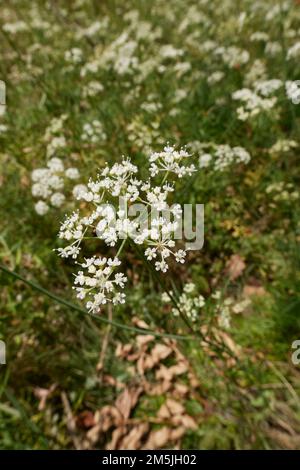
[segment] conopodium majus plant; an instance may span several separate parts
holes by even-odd
[[[93,313],[99,313],[103,305],[110,302],[114,304],[125,303],[125,295],[122,291],[127,281],[126,275],[116,270],[121,266],[121,256],[128,238],[142,249],[147,260],[154,263],[155,271],[167,272],[171,258],[180,264],[185,262],[186,250],[176,248],[175,236],[182,210],[179,204],[174,204],[171,196],[174,191],[174,177],[181,178],[196,171],[195,166],[189,162],[190,154],[184,149],[177,150],[171,146],[167,146],[160,152],[151,154],[148,163],[148,179],[139,178],[138,167],[128,158],[103,169],[95,180],[90,179],[86,187],[77,196],[84,208],[74,212],[63,221],[58,237],[65,240],[70,244],[57,250],[61,257],[79,259],[82,241],[97,238],[109,247],[116,247],[116,255],[111,258],[94,256],[75,262],[81,267],[75,276],[74,285],[78,298],[86,301],[86,308]],[[140,212],[137,218],[136,210],[132,210],[134,205]]]

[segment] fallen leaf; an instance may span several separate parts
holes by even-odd
[[[96,412],[94,417],[96,424],[100,424],[100,429],[103,433],[109,430],[112,425],[117,426],[121,425],[124,419],[122,414],[120,410],[114,406],[106,405],[108,406],[105,406],[100,410]]]
[[[180,422],[184,428],[191,429],[197,429],[197,424],[194,419],[194,418],[186,414],[181,416],[180,417]]]
[[[227,272],[230,280],[233,281],[239,277],[240,277],[246,267],[244,260],[240,255],[236,254],[231,256],[228,263],[227,264]]]
[[[141,445],[141,440],[146,433],[148,432],[149,428],[149,424],[147,423],[141,423],[133,427],[129,433],[125,435],[121,442],[119,444],[119,449],[124,450],[135,450],[140,449]]]
[[[156,344],[152,350],[151,353],[151,355],[155,362],[159,362],[160,360],[164,359],[169,356],[172,352],[172,349],[169,347],[163,344]]]
[[[166,380],[158,384],[150,384],[148,381],[148,385],[149,386],[145,385],[145,392],[149,394],[151,396],[157,396],[162,395],[169,391],[171,389],[172,385],[172,384],[170,381]]]
[[[218,334],[222,339],[227,347],[238,357],[241,355],[241,347],[237,345],[229,335],[223,331],[218,331]]]
[[[173,429],[170,434],[170,441],[175,441],[179,439],[185,434],[186,430],[184,427],[178,427],[174,429]]]
[[[135,406],[137,403],[139,397],[142,392],[142,388],[141,387],[135,388],[134,387],[130,388],[126,387],[122,393],[117,398],[115,403],[115,407],[119,410],[122,415],[124,420],[128,420],[129,417],[132,410]]]
[[[249,285],[245,285],[243,289],[243,296],[247,298],[247,297],[256,296],[263,296],[267,293],[263,286],[259,286]]]
[[[152,335],[138,335],[136,338],[137,345],[141,347],[149,343],[150,342],[154,339],[154,336]]]
[[[133,347],[131,344],[127,344],[123,345],[122,343],[118,343],[115,353],[116,357],[126,358],[130,352],[131,352]]]
[[[120,439],[125,435],[127,431],[127,427],[126,426],[122,426],[118,428],[117,428],[113,431],[111,440],[106,446],[106,450],[117,450],[118,448],[118,444]]]
[[[186,385],[181,383],[175,383],[174,386],[174,390],[176,393],[177,394],[182,397],[183,396],[184,396],[188,393],[189,389],[190,388]]]
[[[83,429],[88,429],[95,425],[94,413],[93,413],[90,411],[87,410],[82,412],[77,416],[76,417],[76,426]]]
[[[166,407],[169,409],[170,413],[170,414],[174,415],[183,414],[185,411],[184,407],[177,401],[174,400],[170,398],[168,398],[165,403]]]
[[[157,414],[158,418],[167,419],[171,417],[171,413],[167,405],[164,403],[160,408]]]

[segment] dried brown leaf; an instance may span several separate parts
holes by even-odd
[[[222,339],[227,347],[238,357],[240,357],[241,353],[241,347],[237,345],[229,335],[223,331],[218,331],[218,335],[221,336]]]
[[[159,361],[164,359],[167,357],[172,353],[172,349],[170,347],[163,344],[156,344],[152,350],[151,353],[151,355],[155,362],[159,362]]]
[[[164,381],[159,384],[153,385],[148,382],[148,386],[145,386],[145,392],[149,394],[151,396],[157,396],[165,394],[165,393],[171,389],[172,385],[172,383],[171,382],[166,380],[167,381]]]
[[[94,426],[95,426],[96,423],[95,422],[94,413],[88,410],[86,410],[82,412],[77,416],[76,417],[76,426],[83,429],[88,429]]]
[[[136,387],[132,387],[130,388],[126,387],[122,393],[117,398],[115,403],[115,407],[119,410],[122,415],[124,420],[128,420],[129,417],[132,410],[136,405],[139,397],[143,390],[141,387],[135,388]]]
[[[131,344],[127,344],[123,345],[122,343],[118,343],[115,353],[116,357],[125,358],[127,357],[130,352],[131,352],[133,347]]]
[[[133,317],[132,319],[132,323],[139,328],[145,329],[149,329],[149,325],[144,321],[140,319],[137,317]]]
[[[170,441],[175,441],[179,439],[185,434],[186,430],[186,428],[182,426],[183,427],[178,427],[172,430],[170,436]]]
[[[108,405],[106,406],[105,406],[100,410],[96,412],[94,417],[96,424],[100,424],[100,430],[104,432],[108,431],[108,429],[114,425],[115,426],[120,426],[123,421],[123,416],[120,410],[114,406],[110,406]]]
[[[179,415],[184,413],[185,411],[184,407],[177,401],[171,398],[168,398],[165,403],[165,404],[169,410],[171,415]]]
[[[195,429],[197,428],[197,424],[194,419],[194,418],[186,414],[180,416],[180,421],[183,427],[187,428],[188,429]]]
[[[236,254],[231,256],[227,265],[227,272],[230,280],[233,281],[239,277],[240,277],[246,267],[244,260],[240,255]]]
[[[175,391],[176,395],[181,396],[181,397],[186,395],[188,393],[189,389],[189,387],[187,385],[180,383],[175,382],[174,385],[174,393]]]
[[[152,335],[138,335],[136,338],[136,342],[139,347],[146,345],[153,340],[154,340],[154,336]]]
[[[148,423],[140,423],[132,428],[130,432],[126,435],[124,437],[120,443],[119,444],[119,449],[126,450],[135,450],[140,449],[141,445],[141,441],[144,435],[148,432],[149,428],[149,427]]]
[[[246,298],[254,296],[263,296],[267,294],[266,290],[261,286],[249,285],[245,285],[243,289],[243,296]]]
[[[86,441],[84,447],[87,448],[89,448],[91,444],[92,445],[96,444],[96,443],[99,439],[99,437],[101,433],[101,426],[102,425],[98,424],[94,426],[87,432],[86,437]]]
[[[106,450],[115,450],[119,449],[119,446],[118,445],[120,440],[127,432],[127,428],[126,426],[122,426],[117,428],[113,431],[111,440],[106,446]]]
[[[153,450],[161,448],[167,444],[171,437],[171,429],[167,427],[162,427],[161,429],[150,432],[147,441],[143,447],[145,449],[149,449]]]

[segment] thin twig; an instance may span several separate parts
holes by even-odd
[[[81,444],[76,434],[76,424],[67,395],[64,391],[62,392],[61,393],[61,397],[63,405],[67,420],[66,424],[75,448],[77,450],[81,450],[82,448]]]

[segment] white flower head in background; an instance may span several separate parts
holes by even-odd
[[[63,130],[65,122],[69,116],[66,114],[62,114],[61,116],[53,118],[48,126],[45,131],[44,139],[47,143],[47,148],[46,153],[48,158],[54,157],[56,155],[60,152],[63,152],[63,149],[66,147],[67,143],[65,136],[63,134]]]
[[[81,139],[84,141],[88,141],[92,143],[97,143],[106,140],[107,137],[105,132],[104,132],[102,123],[98,120],[94,120],[90,123],[85,123],[83,126],[83,130],[81,135]]]
[[[78,63],[82,62],[83,54],[82,50],[79,48],[75,47],[71,49],[67,51],[66,51],[64,56],[66,61],[74,64],[78,64]]]
[[[206,151],[200,151],[199,164],[200,169],[208,167],[212,168],[215,171],[223,171],[227,168],[229,168],[234,164],[248,164],[251,159],[251,157],[247,150],[242,147],[237,146],[235,147],[231,147],[227,144],[219,145],[209,143],[202,146],[202,149],[205,150],[210,149],[210,154]]]
[[[85,203],[83,207],[84,214],[80,215],[78,211],[67,217],[60,227],[59,238],[66,240],[69,244],[65,247],[57,250],[61,257],[77,259],[80,253],[82,239],[93,237],[100,240],[109,247],[118,247],[118,258],[128,237],[135,244],[141,247],[147,260],[152,261],[157,271],[167,272],[171,260],[180,264],[185,262],[186,250],[176,247],[175,236],[182,210],[178,204],[169,205],[169,200],[174,190],[174,186],[167,182],[168,177],[181,177],[192,174],[196,169],[194,165],[185,163],[192,157],[185,149],[176,150],[173,146],[166,146],[162,152],[152,153],[148,160],[150,178],[145,180],[139,178],[138,169],[128,158],[103,169],[96,180],[90,179],[86,187],[82,185],[76,185],[73,190],[74,196]],[[106,303],[108,293],[113,291],[116,286],[124,286],[120,275],[116,275],[113,281],[106,279],[96,266],[95,256],[91,265],[81,264],[82,268],[89,268],[93,275],[92,279],[86,279],[81,271],[76,278],[76,291],[82,299],[90,287],[96,288],[99,296],[94,297],[87,307],[97,313],[102,304]],[[137,213],[132,214],[132,203],[143,204],[143,210],[140,218],[136,218]],[[111,302],[116,303],[123,302],[124,296],[118,296]],[[160,185],[152,179],[161,176]],[[64,174],[74,173],[68,170]],[[45,176],[43,170],[41,176]],[[112,271],[107,269],[111,275]],[[83,287],[78,288],[77,284]]]
[[[162,152],[156,152],[151,155],[149,159],[151,164],[150,167],[150,171],[152,178],[160,172],[171,173],[175,174],[180,178],[186,175],[190,175],[197,170],[193,164],[189,165],[185,165],[184,163],[190,156],[186,150],[182,149],[178,151],[172,146],[165,146]]]
[[[298,81],[286,81],[285,86],[287,96],[290,101],[295,105],[300,104],[300,80],[296,80]]]
[[[35,209],[38,215],[44,216],[49,210],[51,206],[57,208],[61,207],[65,203],[66,198],[63,192],[65,190],[66,182],[69,180],[76,180],[80,177],[78,169],[73,167],[66,169],[65,170],[63,162],[60,158],[54,157],[47,161],[47,166],[44,168],[39,168],[32,171],[31,178],[33,183],[31,188],[32,194],[35,198],[39,198],[39,201],[35,205]]]
[[[274,107],[277,101],[277,96],[265,97],[261,92],[261,91],[265,93],[267,90],[268,96],[278,85],[278,83],[274,84],[272,80],[270,86],[270,81],[263,84],[260,88],[260,95],[257,90],[253,92],[251,89],[245,88],[238,90],[232,94],[232,98],[243,103],[237,109],[237,115],[239,120],[245,121],[258,115],[263,112],[267,112]]]
[[[196,322],[199,317],[201,313],[201,309],[205,306],[205,300],[203,296],[197,292],[196,285],[191,282],[184,285],[182,294],[179,297],[177,303],[177,307],[174,307],[170,310],[174,317],[178,317],[181,313],[185,315],[191,322]],[[172,299],[175,295],[172,290],[169,294],[165,292],[162,296],[161,300],[166,304],[170,304]]]
[[[296,59],[300,57],[300,41],[297,41],[294,45],[289,48],[287,52],[287,60]]]

